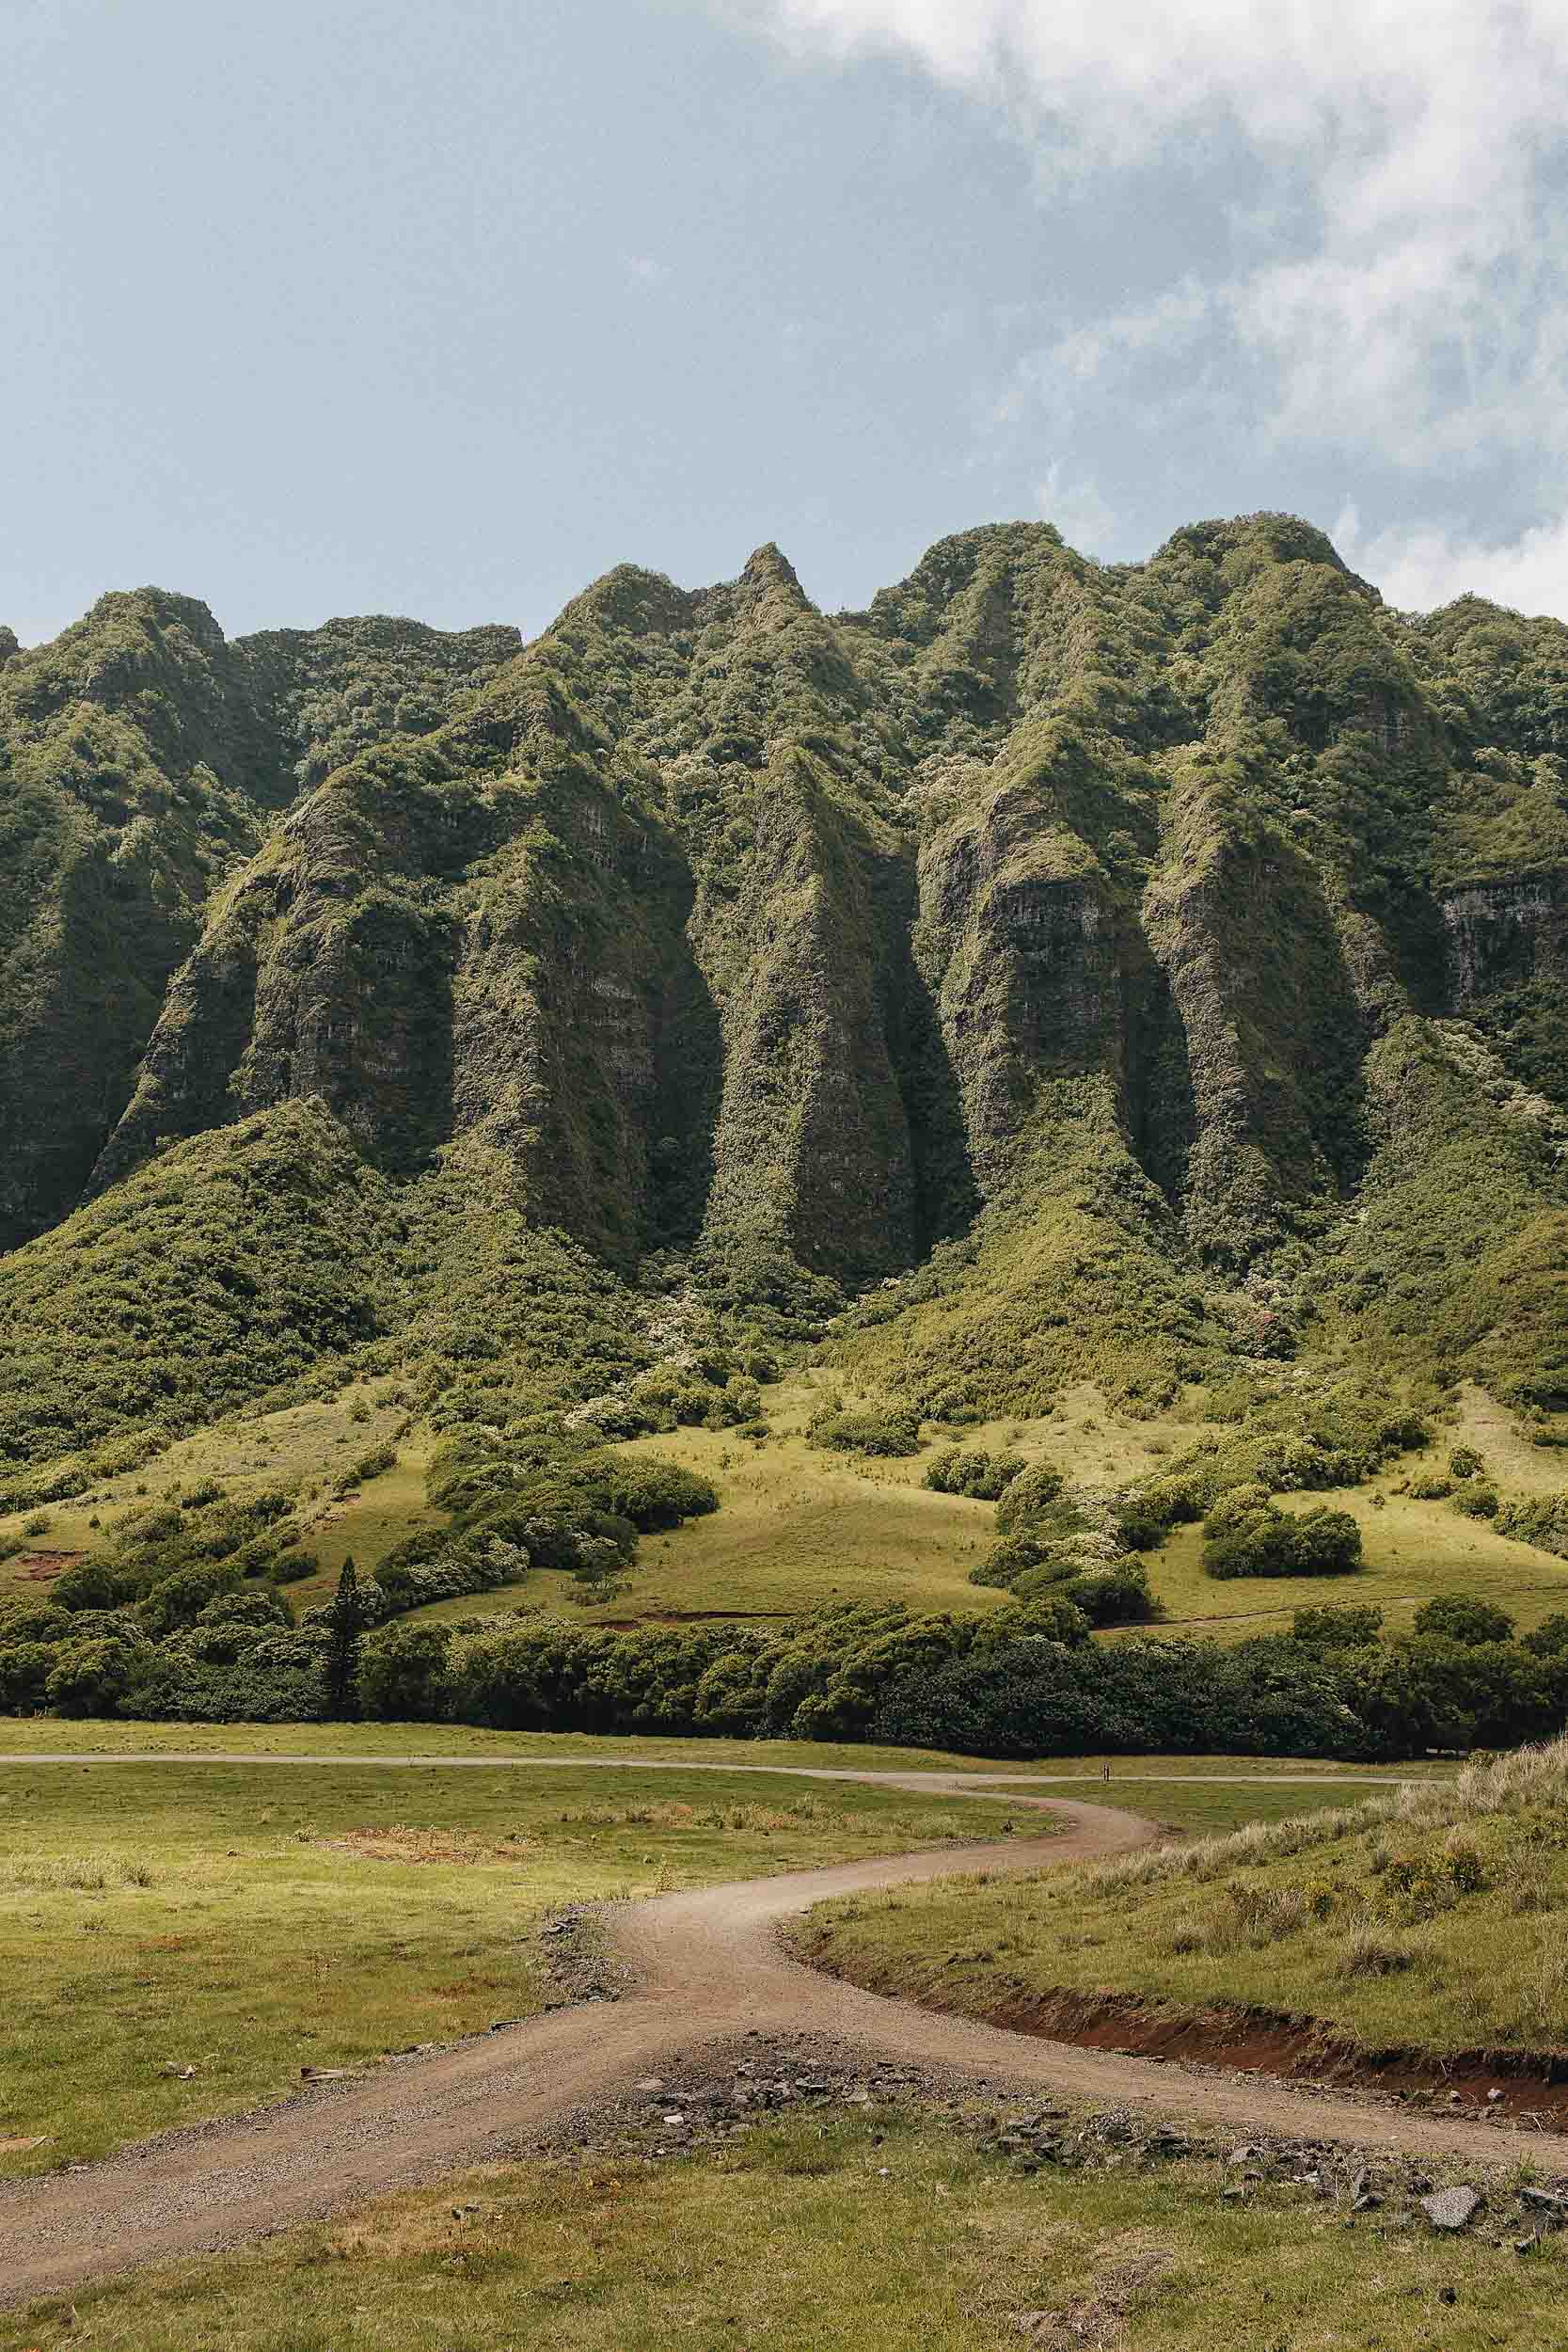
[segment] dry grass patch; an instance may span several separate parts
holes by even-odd
[[[537,1841],[515,1832],[499,1842],[474,1834],[435,1828],[394,1825],[352,1830],[338,1837],[316,1841],[326,1851],[347,1854],[353,1859],[422,1866],[438,1864],[469,1867],[483,1863],[517,1863],[535,1851]]]

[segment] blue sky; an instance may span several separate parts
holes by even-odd
[[[629,558],[692,584],[734,574],[754,544],[776,537],[821,604],[859,605],[943,532],[1003,516],[1043,516],[1102,559],[1140,558],[1185,519],[1271,505],[1308,513],[1397,603],[1430,606],[1467,587],[1568,617],[1568,12],[1558,0],[0,0],[7,317],[0,366],[0,614],[31,643],[71,620],[104,588],[151,580],[204,596],[231,632],[372,609],[538,628],[590,578]]]

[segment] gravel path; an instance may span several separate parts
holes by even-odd
[[[851,2051],[1020,2090],[1030,2088],[1232,2130],[1302,2133],[1364,2147],[1497,2162],[1508,2143],[1497,2130],[1245,2080],[1233,2081],[1024,2037],[850,1988],[786,1958],[775,1938],[776,1924],[826,1898],[978,1869],[1010,1871],[1101,1857],[1144,1844],[1161,1833],[1139,1817],[1109,1807],[1019,1794],[1012,1800],[1058,1816],[1062,1834],[834,1866],[617,1906],[604,1915],[609,1953],[627,1979],[626,1997],[567,2009],[231,2120],[139,2144],[103,2163],[0,2188],[0,2306],[65,2291],[116,2272],[238,2245],[395,2189],[516,2154],[542,2137],[621,2101],[635,2079],[666,2073],[744,2032],[830,2037]],[[983,1796],[988,1786],[967,1774],[816,1772],[808,1776]]]

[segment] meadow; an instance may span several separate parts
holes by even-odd
[[[1060,2352],[1084,2344],[1157,2352],[1211,2352],[1221,2344],[1287,2352],[1492,2352],[1499,2344],[1559,2352],[1568,2344],[1568,2267],[1559,2237],[1521,2260],[1481,2238],[1346,2224],[1343,2209],[1270,2184],[1243,2201],[1221,2196],[1235,2179],[1221,2155],[1199,2152],[1154,2169],[1050,2169],[1024,2178],[941,2119],[880,2106],[863,2113],[826,2111],[757,2126],[725,2148],[656,2165],[610,2151],[491,2169],[436,2189],[384,2199],[338,2222],[291,2232],[243,2253],[219,2255],[0,2316],[0,2352],[224,2352],[237,2343],[255,2352],[504,2352],[546,2343],[553,2352],[700,2352],[796,2345],[816,2352],[998,2352],[1025,2341]]]
[[[587,1604],[563,1576],[538,1571],[485,1596],[441,1601],[418,1613],[436,1621],[547,1609],[591,1623],[620,1624],[720,1616],[782,1619],[824,1602],[896,1602],[917,1610],[990,1611],[1006,1605],[1002,1591],[968,1581],[995,1540],[995,1506],[923,1486],[932,1441],[916,1457],[879,1459],[819,1451],[803,1433],[828,1375],[808,1370],[767,1390],[768,1438],[756,1442],[729,1430],[687,1427],[629,1442],[627,1453],[673,1461],[710,1479],[721,1498],[719,1510],[641,1541],[638,1561],[614,1597]],[[45,1591],[50,1572],[36,1560],[89,1549],[127,1512],[215,1481],[243,1502],[271,1486],[299,1497],[300,1541],[318,1556],[317,1573],[288,1587],[296,1610],[326,1600],[346,1555],[367,1571],[413,1531],[440,1520],[425,1501],[424,1473],[435,1441],[425,1425],[410,1422],[399,1383],[350,1384],[338,1396],[252,1417],[232,1416],[73,1501],[0,1518],[0,1590]],[[1364,1565],[1328,1597],[1375,1602],[1395,1632],[1433,1595],[1460,1590],[1505,1607],[1525,1631],[1568,1603],[1568,1563],[1405,1489],[1457,1441],[1478,1446],[1506,1493],[1530,1495],[1561,1490],[1564,1455],[1533,1446],[1505,1408],[1471,1387],[1427,1454],[1402,1456],[1363,1487],[1279,1499],[1286,1509],[1329,1503],[1352,1513],[1363,1532]],[[1139,1419],[1084,1384],[1065,1392],[1049,1416],[982,1423],[963,1432],[963,1443],[1053,1461],[1089,1486],[1121,1486],[1160,1469],[1214,1425],[1195,1418]],[[1169,1631],[1234,1639],[1288,1628],[1294,1608],[1325,1598],[1322,1579],[1242,1579],[1220,1583],[1203,1574],[1201,1529],[1179,1526],[1147,1565]],[[393,1468],[343,1491],[344,1473],[358,1457],[391,1443]]]
[[[283,2095],[307,2066],[354,2067],[423,2042],[445,2042],[535,2012],[556,1995],[536,1931],[561,1904],[641,1898],[726,1879],[994,1835],[1011,1816],[1005,1797],[959,1804],[913,1791],[705,1773],[630,1774],[572,1767],[543,1772],[273,1766],[255,1764],[0,1765],[0,1967],[8,1990],[0,2034],[0,2176],[87,2159],[133,2137]]]

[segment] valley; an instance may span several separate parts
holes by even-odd
[[[1386,2352],[1531,2338],[1561,2279],[1552,2077],[1563,2049],[1560,1740],[1568,1700],[1568,628],[1467,597],[1427,616],[1396,610],[1309,523],[1269,513],[1184,527],[1143,564],[1094,563],[1042,523],[958,532],[858,612],[820,612],[775,545],[706,590],[618,565],[535,637],[373,617],[230,639],[193,596],[116,591],[51,644],[0,653],[0,1945],[12,1992],[0,2045],[0,2342],[135,2352],[235,2340],[262,2349],[699,2343],[1329,2344],[1374,2300]],[[1449,2186],[1478,2200],[1450,2233],[1425,2203]]]

